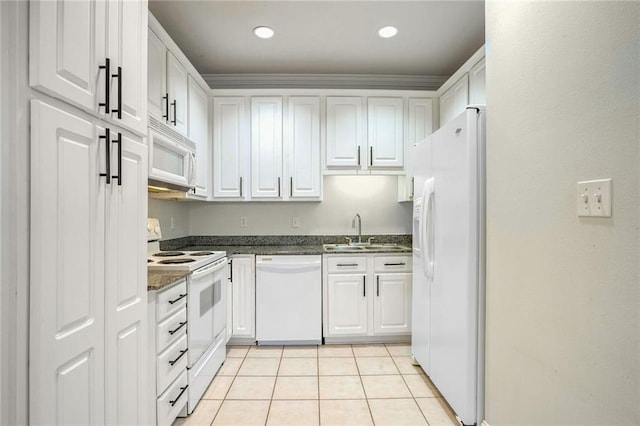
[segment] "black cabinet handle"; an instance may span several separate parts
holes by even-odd
[[[293,195],[293,177],[290,177],[290,196],[292,199]]]
[[[122,136],[120,132],[118,132],[118,136],[117,139],[112,141],[112,143],[116,143],[118,146],[118,158],[117,162],[118,166],[118,174],[111,177],[114,179],[118,178],[117,179],[118,181],[118,185],[121,186],[122,184]]]
[[[175,100],[170,104],[173,106],[174,110],[174,119],[171,121],[174,126],[176,125],[177,119],[177,101]]]
[[[181,397],[184,393],[188,387],[188,385],[184,385],[186,386],[180,388],[181,390],[181,391],[175,399],[169,401],[171,406],[173,407]]]
[[[187,349],[181,350],[180,353],[176,359],[169,361],[169,364],[172,366],[176,364],[188,350],[188,347]]]
[[[230,275],[229,279],[232,283],[233,281],[233,259],[229,259],[229,267]]]
[[[278,197],[281,197],[281,179],[282,178],[278,177]]]
[[[370,166],[373,166],[373,147],[370,147]]]
[[[376,278],[377,278],[376,289],[376,294],[379,298],[379,275],[377,275]]]
[[[243,179],[241,175],[239,185],[240,194],[240,197],[244,196],[243,195]]]
[[[397,263],[384,263],[384,266],[404,266],[405,264],[404,262],[401,262]]]
[[[121,120],[122,112],[122,67],[118,66],[117,70],[117,74],[113,74],[112,77],[114,77],[118,79],[118,84],[117,93],[118,97],[117,108],[110,112],[117,113],[117,118]]]
[[[357,148],[357,165],[360,166],[361,164],[361,157],[360,152],[361,148],[359,145]]]
[[[179,331],[181,328],[187,324],[187,321],[183,322],[178,323],[180,324],[176,329],[172,330],[169,331],[169,334],[172,335]]]
[[[341,263],[337,264],[336,266],[341,267],[351,266],[352,267],[358,266],[358,264],[357,263],[349,264],[339,264]]]
[[[363,278],[363,297],[366,297],[366,275],[364,275]]]
[[[186,294],[180,294],[178,298],[168,301],[169,304],[173,304],[186,297],[188,295]]]
[[[162,98],[164,99],[165,107],[166,114],[163,114],[162,117],[167,123],[169,120],[169,97],[167,92]]]
[[[416,178],[412,177],[411,182],[411,196],[413,199],[414,195],[415,183],[415,179]]]
[[[100,173],[100,176],[106,177],[106,184],[111,184],[111,175],[110,168],[111,164],[110,159],[110,144],[111,146],[110,137],[110,128],[105,128],[105,134],[99,136],[99,139],[105,139],[105,145],[106,167],[106,173]]]
[[[106,57],[105,61],[105,65],[99,65],[99,69],[105,69],[105,102],[99,103],[99,107],[104,107],[107,114],[110,113],[110,80],[111,76],[110,69],[110,59]]]

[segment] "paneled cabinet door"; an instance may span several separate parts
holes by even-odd
[[[233,284],[232,293],[233,304],[232,308],[233,316],[233,337],[246,338],[255,338],[255,256],[250,255],[246,256],[232,256],[232,280]]]
[[[475,64],[469,72],[469,105],[486,105],[486,66],[485,57],[478,62]]]
[[[164,44],[156,34],[150,28],[148,31],[148,112],[162,122],[168,123],[168,97],[166,84],[167,72],[166,66],[167,50]]]
[[[413,165],[414,159],[412,154],[414,145],[423,140],[433,132],[433,124],[432,120],[433,114],[433,100],[428,98],[409,98],[408,103],[408,121],[405,142],[405,176],[400,178],[398,183],[402,183],[398,190],[399,201],[408,201],[413,200],[414,194],[414,186]]]
[[[459,80],[440,97],[440,127],[464,111],[468,103],[468,97],[469,79],[468,74],[464,74]]]
[[[147,148],[141,140],[112,132],[111,172],[114,177],[107,186],[106,213],[105,291],[104,295],[106,330],[105,382],[106,388],[106,424],[148,424],[146,405],[149,385],[146,364],[147,350],[147,304],[145,231],[147,212]]]
[[[106,184],[100,174],[105,172],[105,139],[100,139],[95,127],[91,122],[43,102],[31,101],[31,220],[30,283],[30,333],[29,416],[31,424],[105,424],[105,342],[104,317],[105,273],[104,257],[105,237],[104,220]]]
[[[212,105],[213,123],[213,198],[245,199],[249,192],[246,187],[248,182],[250,157],[248,126],[246,111],[246,102],[244,97],[215,97]]]
[[[251,198],[273,198],[277,199],[283,197],[283,186],[282,149],[283,144],[282,119],[282,97],[252,97],[251,103]]]
[[[147,128],[147,67],[147,23],[148,7],[146,1],[133,1],[109,0],[107,5],[108,11],[108,50],[107,55],[111,60],[111,111],[111,117],[117,120],[118,124],[134,130],[142,134],[146,134]]]
[[[188,78],[188,136],[196,145],[195,186],[195,194],[204,197],[209,196],[210,180],[210,150],[208,134],[208,96],[190,75]]]
[[[368,323],[367,325],[368,310],[366,274],[330,274],[327,278],[327,294],[328,298],[327,305],[327,313],[328,330],[325,331],[325,335],[329,336],[352,335],[368,335]]]
[[[339,97],[327,96],[326,101],[326,166],[360,168],[363,163],[362,158],[366,159],[366,153],[361,152],[364,141],[364,132],[362,98],[358,97]]]
[[[98,105],[105,102],[105,85],[106,71],[100,67],[105,65],[106,51],[107,3],[102,0],[77,1],[73,0],[61,0],[57,1],[34,1],[29,3],[30,23],[30,85],[89,111],[105,114],[105,108]]]
[[[172,53],[167,50],[167,87],[169,99],[169,122],[179,133],[187,135],[187,77],[188,75],[184,67]]]
[[[289,175],[289,198],[317,198],[321,196],[321,191],[320,126],[320,97],[290,97],[288,101],[288,117],[287,146],[286,153]]]
[[[412,293],[411,289],[412,273],[389,273],[375,275],[374,314],[374,334],[402,334],[411,332],[411,297]]]
[[[367,117],[368,127],[368,166],[372,168],[379,167],[391,167],[400,168],[404,165],[403,142],[403,98],[368,98],[368,113]]]

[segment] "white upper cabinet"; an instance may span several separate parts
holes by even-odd
[[[469,79],[468,74],[464,74],[459,80],[440,97],[440,122],[441,126],[460,114],[464,111],[468,104]]]
[[[169,123],[174,126],[176,130],[182,134],[187,134],[187,73],[184,67],[170,51],[167,51],[167,89],[169,100]]]
[[[367,101],[368,105],[367,124],[368,122],[368,166],[371,168],[402,168],[404,163],[403,146],[403,98],[373,98],[369,97]]]
[[[251,97],[251,169],[252,173],[251,186],[251,198],[273,198],[278,199],[283,196],[283,185],[282,151],[283,143],[282,120],[282,97]]]
[[[484,58],[474,65],[469,72],[469,105],[482,105],[486,104],[486,62]]]
[[[213,128],[213,199],[219,199],[223,198],[238,200],[246,199],[249,193],[247,186],[249,179],[250,156],[249,143],[249,124],[246,111],[246,99],[242,97],[215,97],[212,102]]]
[[[405,176],[400,176],[398,180],[398,201],[409,201],[413,200],[414,192],[413,165],[413,161],[412,154],[414,145],[429,136],[433,131],[433,100],[430,98],[408,98],[408,105],[407,129],[405,133]]]
[[[188,76],[188,136],[196,145],[195,184],[195,194],[205,198],[209,197],[210,181],[211,160],[210,140],[208,136],[208,96],[191,76]]]
[[[363,163],[362,159],[366,157],[366,153],[361,152],[365,144],[364,133],[363,101],[361,97],[326,96],[326,167],[360,168]]]
[[[293,96],[288,98],[286,156],[289,179],[288,186],[288,197],[292,199],[299,198],[320,198],[322,181],[320,151],[320,98],[316,96],[307,97],[299,96]]]
[[[147,34],[145,30],[147,18],[147,1],[129,2],[91,0],[89,1],[63,1],[39,1],[30,3],[30,84],[39,90],[77,106],[90,113],[142,134],[146,128],[146,86],[144,82],[147,65],[146,58]]]
[[[148,33],[148,113],[163,122],[168,122],[168,97],[166,87],[166,57],[167,51],[165,46],[158,36],[149,28]]]

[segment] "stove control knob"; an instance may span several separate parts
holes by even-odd
[[[160,232],[160,228],[157,224],[154,229],[154,232],[157,234],[161,233]]]
[[[153,226],[150,224],[148,224],[147,227],[148,232],[152,232],[153,230]]]

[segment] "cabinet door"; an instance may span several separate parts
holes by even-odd
[[[168,122],[168,96],[166,84],[166,76],[167,72],[166,65],[167,52],[166,48],[160,39],[154,32],[149,29],[148,34],[148,112],[160,121]]]
[[[174,126],[177,131],[185,135],[187,134],[187,77],[188,75],[184,67],[172,53],[167,50],[167,87],[169,95],[169,123]]]
[[[207,95],[190,75],[188,78],[188,136],[196,145],[195,187],[195,194],[204,197],[208,197],[210,185],[210,150],[208,134],[208,100]]]
[[[247,338],[255,338],[255,257],[252,255],[248,256],[232,256],[232,280],[233,284],[232,295],[233,328],[232,332],[234,337]]]
[[[233,334],[233,284],[230,276],[227,281],[226,288],[227,288],[226,295],[227,295],[226,300],[226,341],[227,343]]]
[[[412,274],[407,273],[376,274],[374,306],[374,334],[407,334],[411,332],[411,286]]]
[[[464,111],[468,103],[468,91],[469,83],[468,74],[466,74],[459,80],[440,97],[440,128],[449,121]]]
[[[253,198],[281,198],[283,194],[282,147],[283,143],[282,132],[282,97],[252,97],[251,102],[251,194]]]
[[[403,142],[403,102],[402,98],[368,98],[368,114],[367,118],[368,126],[368,167],[391,167],[400,168],[404,165]]]
[[[366,275],[362,274],[353,275],[351,274],[330,274],[327,278],[327,282],[328,286],[327,291],[328,298],[327,307],[328,330],[325,330],[325,336],[358,335],[368,335],[368,330],[367,323],[368,311]]]
[[[30,299],[30,354],[29,395],[30,423],[35,424],[104,424],[104,377],[105,373],[104,350],[104,238],[105,178],[99,175],[105,171],[105,141],[99,139],[92,123],[58,108],[39,101],[31,101],[31,202]]]
[[[246,188],[249,162],[249,125],[246,114],[246,102],[244,97],[215,97],[213,101],[213,168],[213,198],[245,199],[248,193]]]
[[[319,198],[321,193],[320,124],[320,97],[290,97],[288,104],[288,130],[287,153],[289,177],[289,198]]]
[[[486,105],[486,73],[485,58],[484,58],[475,64],[469,72],[469,104],[474,105]]]
[[[147,374],[147,317],[146,252],[147,182],[147,147],[138,140],[125,135],[112,132],[111,172],[114,177],[107,189],[106,217],[105,290],[104,294],[105,312],[105,338],[106,404],[106,424],[148,424],[146,405],[149,385]]]
[[[111,70],[112,76],[118,76],[118,66],[120,70],[119,77],[111,77],[111,118],[117,119],[118,125],[126,127],[144,135],[147,130],[147,68],[147,1],[139,1],[109,0],[107,5],[108,11],[108,28],[107,51],[112,63]],[[120,114],[115,113],[119,108]]]
[[[424,139],[432,133],[433,129],[432,123],[433,111],[433,100],[426,98],[409,98],[408,103],[408,112],[407,129],[405,141],[405,172],[406,176],[403,182],[403,186],[399,188],[399,201],[406,201],[413,200],[414,192],[413,161],[412,154],[414,145]]]
[[[362,104],[361,97],[334,97],[328,96],[326,99],[326,166],[332,166],[356,168],[360,168],[361,164],[361,148],[364,144],[363,134],[364,135]]]
[[[106,52],[105,48],[106,26],[107,19],[105,2],[101,0],[78,1],[74,0],[61,0],[57,1],[32,1],[29,6],[30,20],[30,85],[51,95],[62,99],[91,112],[105,113],[105,109],[97,105],[105,100],[105,84],[106,72],[98,67],[105,64]]]

